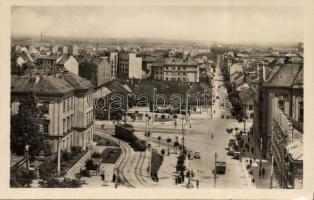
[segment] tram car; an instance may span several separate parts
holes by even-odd
[[[115,126],[115,136],[118,138],[130,143],[130,145],[137,149],[141,151],[145,151],[147,147],[146,139],[145,136],[144,132],[136,132],[133,127],[132,125],[126,124],[119,124]]]

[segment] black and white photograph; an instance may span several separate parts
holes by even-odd
[[[95,5],[81,4],[39,5],[9,5],[10,42],[9,51],[9,66],[2,66],[9,69],[9,126],[8,134],[10,174],[8,182],[10,189],[23,188],[71,188],[113,190],[117,193],[123,189],[172,189],[195,192],[207,189],[239,189],[243,192],[253,190],[287,191],[304,189],[304,143],[306,134],[312,134],[304,129],[305,118],[304,55],[304,10],[303,6],[279,5],[235,5],[231,3],[226,5],[134,4]]]

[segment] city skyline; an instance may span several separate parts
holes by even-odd
[[[240,6],[234,7],[212,6],[195,6],[191,7],[177,6],[137,6],[103,7],[59,6],[51,6],[47,7],[41,6],[14,6],[11,10],[11,30],[12,36],[25,36],[38,37],[41,32],[46,36],[63,37],[86,38],[104,39],[111,38],[121,38],[130,39],[134,38],[153,39],[170,39],[200,41],[232,43],[256,43],[258,44],[303,42],[302,9],[298,7],[266,7]]]

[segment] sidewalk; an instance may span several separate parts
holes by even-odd
[[[252,135],[248,134],[243,134],[241,138],[244,140],[243,147],[241,150],[242,154],[242,165],[244,172],[248,185],[252,185],[249,187],[253,187],[263,189],[269,189],[270,187],[270,177],[271,165],[269,161],[264,159],[261,159],[261,166],[260,163],[260,159],[259,155],[260,155],[259,149],[256,149],[256,146]],[[275,179],[274,177],[273,179],[273,188],[278,188],[278,184]],[[265,172],[264,177],[260,176],[260,171],[264,168]],[[250,163],[250,159],[252,160],[252,164],[250,169],[246,168],[249,163]],[[249,151],[246,151],[245,146],[247,143],[249,147]],[[254,148],[254,153],[252,153],[252,148]],[[251,174],[249,174],[249,171],[251,171]],[[254,182],[253,184],[253,180],[254,178]]]

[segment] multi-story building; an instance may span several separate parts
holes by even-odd
[[[82,61],[80,62],[79,67],[79,76],[83,77],[93,82],[94,84],[99,85],[103,84],[109,81],[110,81],[111,73],[111,67],[108,61],[108,57],[89,57],[91,58],[86,58]]]
[[[254,115],[253,132],[257,146],[261,147],[262,157],[270,159],[273,154],[275,169],[279,177],[279,182],[281,182],[283,187],[295,187],[295,180],[301,178],[302,165],[303,161],[302,143],[303,129],[303,64],[281,64],[275,66],[265,83],[258,89],[258,93],[254,101]]]
[[[73,55],[78,55],[78,46],[76,45],[68,45],[68,54]]]
[[[239,98],[241,102],[243,109],[244,116],[246,120],[253,120],[253,114],[254,98],[256,94],[256,91],[252,88],[249,87],[244,89],[239,92]]]
[[[138,79],[142,78],[142,58],[138,57],[137,58],[135,53],[121,52],[120,51],[118,58],[118,77],[123,78],[134,78]]]
[[[45,142],[50,144],[52,152],[58,151],[58,145],[61,150],[69,150],[74,146],[78,146],[85,149],[92,144],[93,138],[93,123],[94,119],[93,114],[93,95],[94,93],[93,86],[89,81],[74,74],[65,72],[52,75],[39,75],[11,76],[11,115],[17,114],[21,98],[28,94],[37,97],[39,106],[43,108],[44,116],[44,121],[42,124],[42,131],[45,137]]]
[[[117,77],[118,61],[118,53],[116,52],[110,52],[109,62],[111,67],[111,73],[110,80],[112,80],[116,78]]]
[[[180,58],[166,58],[163,65],[163,80],[169,80],[187,82],[199,82],[199,70],[197,62],[192,59],[193,58],[187,57],[182,59]]]
[[[161,80],[165,79],[163,77],[163,63],[161,62],[156,62],[152,64],[151,67],[151,78],[155,80]]]
[[[59,68],[60,69],[65,69],[77,75],[78,75],[78,62],[74,56],[70,55],[63,55],[57,59],[57,65]]]

